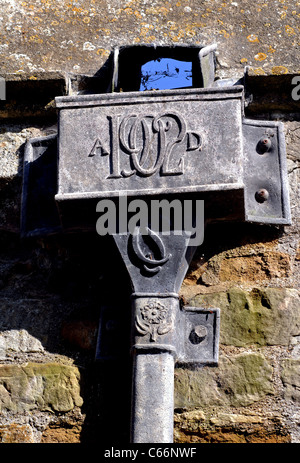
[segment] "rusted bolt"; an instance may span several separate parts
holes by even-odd
[[[259,189],[255,194],[255,198],[257,202],[262,203],[268,200],[269,196],[269,192],[265,189]]]
[[[257,147],[257,151],[259,154],[263,154],[269,151],[271,147],[272,143],[270,138],[266,136],[263,136],[259,141]]]
[[[200,344],[206,337],[208,333],[207,328],[203,325],[198,325],[194,327],[191,332],[189,338],[192,344]]]

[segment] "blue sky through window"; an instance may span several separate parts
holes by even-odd
[[[169,58],[160,58],[149,62],[148,62],[141,67],[141,78],[140,91],[150,90],[155,89],[159,90],[180,88],[192,86],[192,62],[181,61]]]

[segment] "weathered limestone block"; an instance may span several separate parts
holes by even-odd
[[[178,368],[175,372],[175,407],[211,407],[231,405],[232,406],[245,406],[250,404],[259,400],[268,394],[273,394],[274,390],[272,382],[272,368],[262,354],[246,353],[229,358],[222,356],[220,359],[218,368],[213,368],[207,367],[191,370]]]
[[[210,418],[210,423],[216,426],[239,425],[255,424],[259,424],[263,423],[264,420],[262,416],[254,415],[246,415],[230,413],[219,413],[216,415],[212,416],[211,420]]]
[[[42,410],[49,410],[57,412],[66,412],[71,410],[76,406],[82,406],[82,399],[80,395],[79,372],[76,367],[52,363],[42,364],[29,363],[25,365],[0,365],[0,410],[5,410],[17,413],[25,411],[37,409]]]
[[[254,414],[250,411],[245,410],[245,414],[229,413],[225,412],[209,413],[205,416],[204,413],[197,409],[181,413],[175,413],[174,442],[181,442],[218,443],[278,443],[291,442],[291,438],[289,433],[286,428],[280,415],[272,414],[271,416],[267,414],[263,416]]]
[[[217,307],[221,309],[220,343],[227,345],[232,345],[240,347],[254,344],[263,345],[289,345],[292,337],[300,334],[300,306],[299,293],[296,289],[278,288],[255,288],[250,291],[245,291],[239,288],[235,287],[225,291],[195,296],[188,304],[192,306]]]
[[[245,250],[241,247],[234,250],[225,251],[212,257],[205,266],[203,274],[201,276],[201,282],[207,286],[216,285],[227,281],[234,282],[253,282],[267,280],[274,278],[283,278],[289,276],[291,271],[290,258],[288,254],[275,251],[256,251],[255,247],[252,248],[248,246]]]
[[[21,329],[22,330],[11,330],[0,332],[0,360],[4,360],[11,353],[30,353],[43,352],[44,349],[40,341],[32,336],[25,330]]]
[[[271,74],[277,75],[299,71],[299,53],[297,47],[297,40],[299,17],[299,10],[295,1],[289,0],[270,2],[250,1],[242,1],[231,2],[222,0],[210,1],[169,2],[158,0],[153,5],[144,0],[121,3],[115,0],[101,0],[97,1],[78,0],[74,2],[64,0],[59,2],[52,0],[10,1],[6,0],[2,8],[2,22],[0,57],[3,72],[22,74],[26,71],[32,79],[37,78],[37,74],[48,71],[95,72],[106,59],[113,45],[148,43],[170,44],[185,43],[207,44],[219,42],[221,72],[242,73],[245,64],[252,66],[258,75]]]
[[[21,425],[16,423],[12,423],[7,426],[0,426],[0,443],[35,443],[34,438],[31,426],[25,424]]]
[[[300,403],[300,358],[296,359],[284,359],[282,362],[282,370],[281,377],[284,387],[284,398],[287,400],[291,399],[295,402]]]
[[[82,430],[82,424],[79,419],[76,423],[76,421],[67,422],[60,420],[56,423],[52,423],[47,426],[43,432],[41,438],[41,443],[80,443],[80,438]]]

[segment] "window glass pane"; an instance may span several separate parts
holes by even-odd
[[[141,78],[140,91],[150,90],[154,89],[159,90],[192,87],[192,62],[188,62],[167,58],[160,58],[148,62],[141,67]]]

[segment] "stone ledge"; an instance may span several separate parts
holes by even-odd
[[[258,66],[268,72],[279,66],[283,66],[290,72],[299,72],[299,42],[297,38],[299,31],[299,12],[293,0],[282,0],[262,3],[258,1],[248,2],[218,0],[214,2],[191,0],[188,5],[184,2],[167,2],[160,0],[150,6],[146,1],[136,1],[121,5],[117,2],[77,0],[76,6],[70,1],[34,0],[30,2],[19,0],[15,2],[6,2],[2,9],[3,22],[4,26],[1,32],[0,60],[2,72],[16,72],[22,70],[28,72],[56,70],[71,72],[93,73],[104,63],[114,45],[150,43],[173,45],[179,43],[192,43],[206,45],[217,42],[219,46],[220,73],[239,72],[245,65]]]
[[[47,73],[43,73],[15,75],[11,74],[5,75],[6,81],[6,101],[0,100],[0,120],[20,119],[31,118],[56,119],[55,97],[70,94],[99,94],[108,92],[111,78],[110,74],[103,77],[99,75],[49,73]],[[295,113],[300,112],[300,100],[293,99],[292,94],[294,87],[291,80],[298,74],[272,75],[262,75],[258,74],[249,75],[246,81],[246,93],[252,96],[245,109],[246,117],[257,116],[261,113]],[[242,74],[234,77],[241,78]]]

